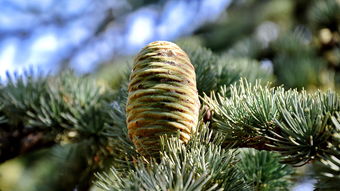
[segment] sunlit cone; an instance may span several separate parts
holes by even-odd
[[[195,70],[186,53],[174,43],[163,41],[157,41],[149,44],[144,48],[140,52],[136,57],[130,79],[128,90],[129,91],[126,109],[128,130],[129,136],[136,147],[138,152],[145,156],[156,156],[160,149],[160,136],[165,135],[174,135],[179,134],[182,141],[187,143],[191,135],[195,130],[198,120],[199,109],[200,105],[196,85]]]

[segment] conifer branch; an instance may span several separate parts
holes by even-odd
[[[1,103],[3,106],[1,112],[5,115],[7,120],[1,124],[2,139],[1,148],[1,161],[7,160],[18,155],[44,147],[49,147],[54,144],[59,143],[70,143],[85,139],[99,139],[106,140],[105,136],[100,135],[104,128],[111,125],[112,121],[109,113],[110,109],[108,99],[111,94],[109,91],[103,91],[101,87],[97,85],[95,81],[88,78],[74,76],[71,72],[66,72],[58,76],[39,76],[32,72],[27,72],[22,76],[8,76],[8,80],[1,89],[0,93]],[[4,146],[4,143],[14,142],[18,144]],[[9,148],[12,152],[6,152]]]
[[[324,155],[328,149],[328,142],[332,142],[332,134],[334,130],[330,124],[329,116],[340,110],[339,104],[340,100],[339,96],[332,92],[308,94],[304,91],[300,92],[293,90],[284,91],[282,87],[275,88],[263,87],[258,84],[252,85],[245,80],[241,80],[238,85],[232,85],[231,90],[231,96],[227,97],[226,88],[222,88],[220,93],[213,93],[210,97],[205,94],[203,101],[214,111],[213,122],[213,127],[224,133],[226,142],[236,142],[237,147],[251,147],[259,149],[273,150],[278,151],[283,155],[283,161],[292,164],[303,164],[315,158],[319,158]]]
[[[189,142],[188,145],[184,145],[178,138],[168,138],[162,139],[163,150],[161,154],[160,162],[153,160],[146,161],[142,159],[135,160],[134,167],[126,171],[122,171],[117,168],[112,168],[110,173],[97,174],[98,179],[97,186],[104,190],[170,190],[245,190],[247,186],[242,179],[240,172],[235,166],[236,161],[234,157],[235,152],[225,150],[221,148],[219,135],[214,135],[204,126],[205,130],[201,129],[199,134],[195,135]]]
[[[2,106],[0,113],[4,115],[2,123],[0,123],[1,128],[0,131],[1,136],[0,141],[0,163],[24,153],[34,150],[50,146],[54,144],[54,132],[42,127],[36,128],[28,125],[29,118],[28,113],[36,108],[40,107],[39,100],[47,95],[47,81],[41,77],[33,76],[33,71],[27,71],[22,77],[15,74],[12,76],[8,74],[7,78],[8,82],[5,84],[1,84],[0,93],[0,103]],[[44,136],[47,131],[49,135]]]
[[[290,179],[293,172],[293,169],[288,165],[279,163],[280,159],[281,160],[278,154],[274,152],[268,151],[260,151],[253,149],[247,149],[240,149],[239,148],[240,152],[239,156],[240,160],[237,165],[242,172],[245,180],[250,184],[253,189],[251,190],[269,190],[288,190],[292,184]]]
[[[327,153],[320,161],[315,164],[314,165],[315,174],[318,181],[316,184],[316,188],[319,190],[337,190],[340,186],[340,113],[336,112],[331,118],[331,120],[334,126],[334,133],[332,137],[333,138],[332,142],[328,142],[330,148]]]

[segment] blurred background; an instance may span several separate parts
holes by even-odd
[[[193,46],[210,48],[215,55],[228,55],[255,60],[273,76],[272,80],[278,85],[284,84],[284,87],[312,90],[319,89],[328,89],[339,90],[340,73],[340,0],[185,0],[103,0],[99,1],[89,0],[0,0],[0,78],[6,82],[7,73],[15,72],[20,73],[31,68],[38,68],[41,73],[48,74],[58,73],[69,68],[73,69],[76,73],[94,75],[110,80],[116,78],[109,72],[132,62],[132,57],[143,47],[148,43],[157,40],[166,40]],[[48,165],[50,159],[38,156],[44,154],[44,150],[33,155],[16,158],[0,165],[0,190],[34,190],[36,184],[41,184],[42,181],[53,182],[53,177],[41,179],[43,175],[49,174],[52,167]],[[303,178],[295,185],[294,190],[312,190],[313,179]]]
[[[109,63],[121,56],[134,54],[148,43],[157,40],[175,40],[181,37],[190,35],[205,23],[216,21],[219,17],[230,4],[231,0],[212,0],[189,1],[123,0],[105,0],[101,1],[81,0],[77,1],[61,0],[36,0],[32,1],[14,0],[1,0],[0,5],[0,50],[1,76],[4,77],[6,71],[19,71],[30,66],[39,67],[47,72],[54,72],[69,67],[79,72],[84,73],[92,72],[102,64]]]
[[[249,0],[184,0],[180,1],[172,0],[167,1],[147,0],[140,1],[134,0],[111,0],[95,1],[85,0],[73,1],[35,0],[31,1],[15,0],[0,0],[0,76],[5,80],[7,71],[16,71],[20,73],[25,69],[32,67],[37,68],[46,73],[54,73],[70,67],[79,73],[93,73],[106,65],[110,65],[125,56],[132,56],[147,43],[157,40],[167,40],[171,41],[186,40],[208,48],[219,55],[228,52],[241,57],[249,57],[261,61],[265,67],[270,67],[278,77],[279,84],[285,84],[289,87],[316,86],[334,86],[334,76],[339,67],[340,58],[338,25],[339,21],[338,0],[318,1],[263,0],[259,1]],[[289,74],[289,70],[297,72],[303,69],[310,66],[309,74],[301,74],[301,79],[293,74]],[[334,69],[331,73],[326,69]]]

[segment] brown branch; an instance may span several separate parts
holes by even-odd
[[[241,141],[236,141],[235,143],[235,140],[227,141],[229,140],[224,141],[223,145],[221,146],[226,147],[231,146],[235,148],[253,148],[259,150],[264,150],[271,151],[274,149],[266,145],[270,142],[265,137],[261,136],[257,136],[253,137],[243,138],[242,139]]]
[[[11,159],[21,155],[27,153],[44,148],[50,147],[55,144],[54,137],[50,135],[46,136],[49,132],[39,131],[34,129],[22,128],[15,129],[15,130],[4,127],[1,127],[0,136],[0,163],[4,162]]]

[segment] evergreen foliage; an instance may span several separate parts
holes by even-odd
[[[11,75],[7,74],[8,81],[6,85],[2,83],[1,94],[1,98],[3,107],[2,111],[8,118],[8,124],[14,126],[18,126],[22,124],[26,125],[30,125],[30,113],[33,113],[34,110],[40,108],[40,99],[43,99],[48,96],[47,89],[47,80],[44,78],[39,76],[35,76],[34,71],[26,72],[22,76],[15,74]]]
[[[222,149],[221,144],[221,135],[213,134],[213,132],[209,131],[205,125],[201,123],[200,131],[185,145],[176,138],[169,138],[163,137],[162,141],[163,149],[162,149],[160,161],[137,159],[132,169],[121,172],[117,168],[112,168],[110,174],[97,175],[99,179],[98,186],[105,190],[247,190],[248,186],[242,178],[240,170],[236,168],[235,163],[237,162],[235,156],[235,151]]]
[[[231,94],[230,99],[227,95],[225,86],[220,93],[214,93],[210,96],[205,96],[204,101],[215,113],[213,117],[213,127],[219,130],[225,134],[226,142],[238,142],[239,146],[275,150],[281,153],[284,157],[283,161],[287,163],[299,165],[308,162],[316,157],[322,157],[329,148],[328,143],[332,141],[333,132],[336,131],[330,124],[329,115],[333,115],[335,111],[339,111],[339,96],[332,92],[317,92],[313,94],[309,94],[304,91],[300,92],[293,90],[286,91],[281,87],[271,88],[267,86],[263,88],[260,84],[251,85],[245,80],[241,80],[239,84],[231,86]]]
[[[335,132],[333,137],[334,141],[332,145],[330,147],[329,154],[319,161],[317,163],[314,167],[316,177],[317,177],[318,181],[315,187],[319,190],[336,190],[339,188],[340,184],[340,138],[339,134],[340,130],[340,114],[337,112],[331,119],[334,125],[336,131]]]
[[[271,78],[271,74],[267,71],[259,66],[261,64],[254,60],[243,58],[235,57],[229,54],[219,55],[214,54],[212,51],[203,47],[198,47],[194,48],[188,43],[183,42],[183,48],[188,55],[192,62],[195,68],[197,81],[197,86],[199,94],[208,93],[212,91],[217,91],[220,86],[224,85],[229,86],[234,83],[238,81],[242,77],[246,78],[253,83],[257,79],[269,80]]]
[[[242,173],[253,189],[251,190],[288,190],[292,183],[289,179],[293,171],[293,170],[289,165],[279,163],[279,155],[276,153],[268,151],[260,151],[253,149],[241,149],[241,153],[240,156],[241,160],[238,164],[238,168],[241,169]]]
[[[1,98],[3,106],[2,110],[8,117],[8,125],[13,127],[22,126],[33,128],[37,127],[41,128],[45,128],[50,130],[57,129],[61,130],[63,128],[68,129],[71,127],[85,133],[97,133],[104,124],[95,124],[110,121],[104,118],[109,114],[105,114],[105,109],[109,96],[108,92],[103,93],[100,86],[97,85],[95,81],[84,78],[75,77],[72,73],[67,72],[57,76],[45,77],[32,73],[26,73],[22,76],[8,76],[8,81],[1,90]],[[85,122],[87,117],[100,117],[100,119],[91,120],[90,124]],[[97,115],[99,113],[104,111],[103,115]]]
[[[92,77],[78,77],[69,72],[54,76],[39,76],[31,73],[9,79],[7,83],[3,83],[1,91],[2,116],[2,133],[17,129],[31,129],[30,133],[43,132],[53,144],[65,145],[53,151],[58,158],[60,166],[64,165],[73,173],[82,174],[80,179],[69,179],[69,184],[82,188],[90,185],[84,183],[93,180],[92,174],[101,169],[105,170],[109,166],[113,165],[110,171],[97,174],[98,181],[96,184],[103,190],[251,190],[287,190],[292,184],[290,179],[293,173],[292,168],[279,162],[297,165],[302,165],[310,161],[319,161],[324,168],[317,175],[319,181],[317,185],[324,185],[324,182],[333,182],[337,177],[337,166],[339,141],[337,137],[339,130],[335,116],[340,109],[339,95],[331,91],[310,93],[304,91],[286,90],[282,87],[270,87],[270,83],[266,85],[257,80],[261,73],[265,73],[263,81],[270,78],[270,74],[259,67],[258,63],[226,55],[218,56],[203,48],[197,48],[188,54],[197,56],[191,58],[193,63],[203,63],[195,65],[198,72],[196,81],[216,84],[206,89],[201,89],[203,106],[201,110],[203,118],[205,112],[212,112],[211,124],[200,123],[199,131],[186,145],[173,138],[163,138],[161,159],[145,159],[138,154],[127,134],[125,111],[127,91],[128,73],[123,76],[120,87],[113,91],[100,85]],[[207,54],[216,58],[214,65],[225,69],[217,75],[204,79],[207,64],[202,60]],[[248,147],[267,151],[247,150],[241,149],[239,154],[235,148]],[[74,163],[83,164],[77,168],[71,168],[66,166]],[[70,187],[59,185],[62,190]],[[218,89],[223,83],[228,84]],[[26,99],[23,95],[30,95]],[[60,176],[54,179],[61,180]],[[46,189],[42,183],[41,187]]]
[[[93,172],[102,166],[104,156],[113,155],[115,146],[111,147],[107,146],[111,138],[105,135],[105,129],[113,125],[109,103],[112,96],[111,91],[103,89],[95,80],[88,77],[80,77],[76,76],[71,72],[65,72],[56,76],[41,76],[30,70],[23,75],[9,75],[7,81],[3,83],[0,93],[1,103],[3,106],[0,113],[3,113],[6,118],[2,117],[1,132],[1,146],[0,144],[1,161],[5,161],[14,157],[43,148],[55,145],[75,144],[76,146],[69,153],[78,153],[71,159],[67,157],[58,163],[65,164],[72,162],[69,167],[65,166],[66,169],[70,169],[71,175],[67,184],[59,184],[59,188],[63,190],[69,190],[81,181],[88,186]],[[82,174],[82,179],[75,178],[72,174]],[[63,154],[57,155],[63,158],[70,154]],[[56,177],[56,181],[66,177]],[[77,166],[71,166],[78,163],[83,165]],[[59,150],[65,149],[61,146]]]
[[[340,97],[338,93],[339,64],[340,4],[338,0],[312,1],[247,1],[238,5],[236,1],[232,4],[229,17],[198,31],[192,39],[179,41],[180,46],[185,50],[195,68],[198,91],[201,97],[200,122],[195,133],[187,144],[180,142],[177,137],[162,137],[160,158],[144,158],[138,153],[128,136],[125,111],[127,99],[127,88],[131,67],[128,63],[118,69],[103,68],[94,76],[79,76],[68,70],[56,75],[41,75],[31,69],[22,75],[8,74],[7,81],[0,81],[0,163],[45,148],[44,155],[53,162],[52,173],[42,174],[40,178],[48,174],[49,181],[41,180],[35,188],[42,190],[88,190],[94,183],[98,189],[109,191],[120,190],[250,190],[258,191],[275,190],[289,190],[296,180],[294,167],[309,164],[313,166],[314,172],[310,178],[318,180],[315,186],[316,190],[337,190],[340,186]],[[259,37],[259,25],[268,24],[282,25],[278,35],[274,38],[265,42]],[[265,69],[265,61],[269,62],[269,69]],[[105,72],[106,77],[100,79]],[[323,91],[329,88],[334,90]]]

